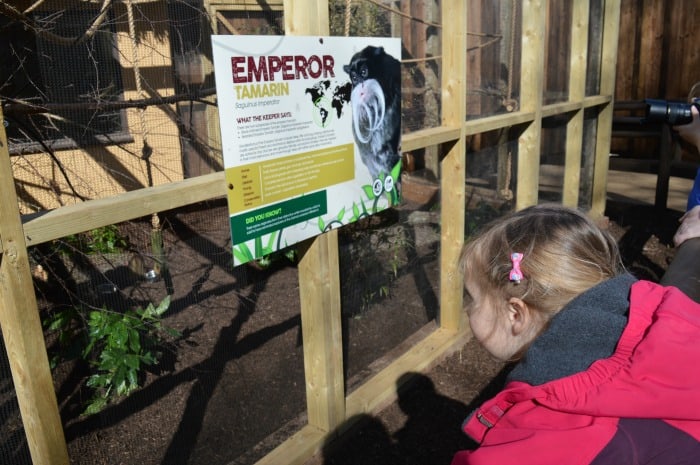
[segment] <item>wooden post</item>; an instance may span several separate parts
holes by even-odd
[[[676,145],[673,140],[672,129],[665,123],[661,129],[659,148],[659,161],[657,173],[657,180],[655,194],[655,207],[659,212],[663,212],[667,208],[668,196],[670,185],[671,168],[673,157],[673,152]]]
[[[69,465],[69,460],[50,369],[30,269],[25,241],[18,207],[5,130],[0,127],[0,236],[2,243],[0,259],[0,324],[30,453],[34,465]],[[0,108],[0,121],[4,118]]]
[[[308,417],[309,424],[327,432],[331,431],[340,425],[345,419],[344,373],[343,366],[339,267],[337,229],[317,237],[304,243],[298,268],[302,324],[303,346]]]
[[[599,114],[596,135],[596,150],[594,171],[591,213],[598,216],[603,216],[605,212],[607,189],[607,179],[609,164],[609,158],[611,142],[614,98],[602,108]],[[607,0],[604,7],[603,40],[601,56],[601,77],[599,94],[614,96],[620,12],[620,0]]]
[[[581,0],[573,3],[569,79],[569,101],[582,101],[585,96],[588,40],[589,12],[589,0]],[[584,109],[582,108],[575,112],[567,124],[566,133],[565,166],[562,199],[563,204],[573,207],[578,207],[583,141],[584,115]]]
[[[309,425],[329,433],[339,426],[345,418],[344,369],[343,371],[340,291],[338,239],[337,231],[331,231],[303,243],[299,267],[299,274],[302,326],[308,419]],[[288,35],[329,35],[328,5],[326,0],[285,0],[284,5],[285,30]]]
[[[285,33],[288,35],[329,35],[328,0],[284,0],[283,4],[284,10],[284,17]]]
[[[467,23],[467,2],[460,0],[448,0],[442,4],[442,57],[442,125],[447,126],[455,126],[460,128],[459,138],[452,143],[441,164],[441,236],[440,259],[440,326],[445,329],[457,331],[461,329],[465,323],[462,306],[463,284],[462,274],[458,270],[457,261],[464,242],[465,227],[466,141],[465,129],[466,115],[467,37],[465,27]]]
[[[537,204],[538,200],[539,178],[541,143],[541,122],[543,91],[544,57],[545,49],[544,35],[546,20],[546,6],[542,0],[525,0],[522,4],[522,26],[521,93],[521,107],[522,111],[534,112],[534,117],[533,121],[522,134],[519,140],[518,151],[516,198],[516,210]]]

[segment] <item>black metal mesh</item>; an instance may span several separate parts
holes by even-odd
[[[216,199],[45,243],[29,250],[42,319],[46,322],[65,314],[73,317],[68,326],[45,333],[71,462],[75,464],[251,464],[305,424],[305,388],[298,276],[292,248],[277,255],[267,265],[233,267],[226,199]],[[54,41],[23,36],[29,59],[21,70],[24,84],[36,75],[37,85],[22,86],[4,71],[16,99],[6,108],[20,206],[25,213],[219,171],[224,167],[218,142],[215,91],[211,66],[210,34],[281,34],[285,25],[281,1],[207,5],[198,0],[170,0],[166,2],[116,2],[101,22],[97,3],[68,17],[40,9],[26,19],[30,24],[76,38],[87,25],[100,23],[92,39],[77,39],[84,60],[53,75],[44,60],[59,56]],[[438,301],[440,217],[437,208],[437,147],[406,153],[406,171],[417,176],[405,180],[406,199],[400,207],[339,230],[339,238],[346,389],[351,391],[379,369],[395,346],[437,318]],[[440,2],[354,2],[330,1],[331,35],[402,37],[402,121],[404,134],[441,125]],[[140,373],[139,389],[93,415],[82,415],[93,392],[86,383],[94,367],[60,336],[64,330],[78,335],[94,311],[117,315],[161,303],[168,295],[171,299],[162,323],[182,334],[163,338],[157,363]],[[470,180],[478,189],[471,189],[467,207],[482,221],[500,213],[497,204],[511,198],[512,177],[497,179],[490,175],[495,160],[507,167],[512,164],[513,134],[490,134],[471,140]],[[9,376],[2,372],[3,408],[8,408],[2,436],[10,464],[27,455]],[[30,112],[26,101],[45,103],[61,120]],[[495,21],[473,32],[495,38],[508,23]],[[510,11],[511,2],[484,2],[490,9]],[[379,340],[369,340],[369,332],[380,325]],[[3,25],[25,31],[10,20]],[[501,69],[496,66],[491,77],[497,80]],[[102,68],[97,55],[108,57]],[[65,20],[77,14],[69,29]],[[482,87],[470,87],[478,97]],[[69,109],[50,105],[71,104]]]
[[[32,464],[17,401],[5,345],[0,330],[0,464],[27,465]]]

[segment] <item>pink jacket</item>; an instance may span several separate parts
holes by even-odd
[[[593,363],[587,370],[537,386],[512,381],[494,398],[485,403],[468,419],[462,429],[481,445],[474,451],[459,451],[453,459],[452,465],[560,465],[565,464],[580,465],[616,463],[621,456],[607,453],[610,448],[624,451],[625,457],[652,456],[659,456],[659,451],[640,451],[631,449],[653,448],[659,428],[647,428],[646,439],[635,441],[620,433],[622,423],[631,419],[659,419],[656,425],[676,433],[686,442],[674,450],[686,459],[672,463],[700,463],[700,306],[675,288],[662,286],[646,281],[637,281],[631,288],[629,319],[612,356]],[[634,459],[632,463],[669,463],[659,459],[652,460]],[[629,420],[633,426],[643,422]]]

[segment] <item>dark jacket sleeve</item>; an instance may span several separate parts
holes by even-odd
[[[700,443],[691,436],[661,420],[649,419],[621,419],[618,424],[618,430],[612,439],[593,461],[590,465],[614,465],[638,463],[648,465],[690,465],[697,464],[700,459]]]

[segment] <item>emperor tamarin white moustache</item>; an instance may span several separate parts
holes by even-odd
[[[360,157],[374,179],[382,173],[389,174],[400,158],[400,62],[386,53],[382,47],[369,46],[353,56],[350,63],[342,68],[350,76],[353,87],[350,100],[353,114],[353,132]]]

